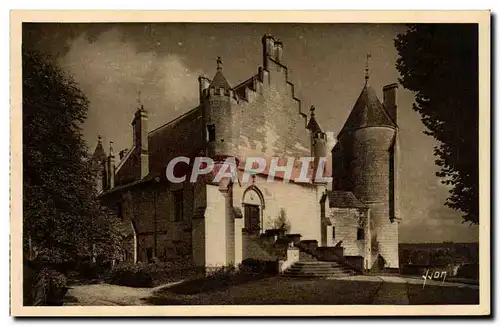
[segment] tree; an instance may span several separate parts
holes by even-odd
[[[31,259],[35,258],[54,263],[73,261],[79,257],[89,257],[97,250],[114,245],[118,236],[116,219],[113,214],[102,207],[96,198],[95,180],[88,157],[87,148],[82,136],[81,127],[86,118],[89,102],[69,75],[64,73],[47,57],[35,51],[23,48],[22,66],[23,71],[23,235],[24,253]]]
[[[479,108],[478,91],[479,87],[478,74],[478,24],[415,24],[409,26],[406,32],[397,36],[395,40],[395,46],[399,54],[396,65],[401,76],[400,81],[403,87],[415,93],[415,102],[412,108],[421,115],[421,120],[427,129],[424,133],[433,137],[440,143],[434,148],[435,162],[441,169],[435,174],[442,179],[442,183],[450,186],[450,194],[445,203],[449,207],[463,212],[463,222],[479,223],[478,180],[478,116]]]
[[[273,220],[272,224],[274,229],[282,230],[284,233],[288,233],[291,229],[291,225],[287,217],[286,212],[284,208],[280,208],[280,211],[277,217]]]

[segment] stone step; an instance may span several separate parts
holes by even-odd
[[[288,277],[340,277],[349,276],[357,274],[354,270],[337,262],[311,261],[298,261],[288,268],[281,276]]]
[[[353,275],[354,274],[346,273],[334,273],[336,274],[328,273],[298,273],[286,272],[281,276],[286,277],[302,277],[307,278],[314,277],[318,278],[343,277],[348,277]]]
[[[299,261],[294,264],[298,265],[303,266],[301,265],[316,266],[320,266],[324,265],[333,266],[342,266],[341,264],[337,262],[319,261],[310,262],[304,261]]]
[[[302,268],[306,269],[317,268],[321,269],[328,268],[348,268],[348,267],[340,265],[319,264],[294,264],[293,266],[297,268]]]
[[[347,268],[337,267],[339,268],[304,268],[294,267],[290,267],[288,270],[296,272],[313,273],[323,273],[321,272],[330,273],[339,273],[348,272],[351,270]]]

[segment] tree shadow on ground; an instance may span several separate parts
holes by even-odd
[[[172,293],[190,295],[224,290],[230,287],[260,280],[272,276],[267,274],[256,274],[239,273],[232,275],[217,275],[213,277],[212,276],[190,280],[173,286],[156,291],[155,293],[161,294],[166,291]]]

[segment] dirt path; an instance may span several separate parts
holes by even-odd
[[[72,306],[101,306],[144,305],[144,303],[142,299],[148,297],[154,289],[150,288],[133,288],[107,284],[92,284],[90,285],[76,285],[71,287],[67,292],[65,305]]]

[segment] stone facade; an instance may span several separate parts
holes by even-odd
[[[236,264],[253,255],[261,257],[267,255],[256,246],[252,249],[249,243],[267,230],[279,228],[278,221],[285,219],[288,233],[299,234],[303,240],[317,240],[320,246],[331,247],[340,243],[346,256],[363,256],[367,270],[376,256],[381,254],[391,267],[398,267],[396,160],[397,138],[395,87],[387,87],[384,94],[387,111],[366,84],[333,150],[334,139],[330,139],[316,120],[313,106],[308,117],[302,110],[300,100],[296,98],[293,85],[288,79],[288,70],[283,61],[283,44],[269,35],[262,38],[263,64],[254,75],[232,88],[224,76],[221,59],[217,63],[217,71],[213,78],[199,77],[199,106],[153,131],[148,130],[147,112],[141,105],[132,121],[134,139],[130,150],[120,152],[120,159],[115,163],[112,148],[107,158],[102,146],[96,151],[103,179],[100,183],[102,200],[129,222],[133,236],[131,254],[125,258],[134,261],[147,261],[155,257],[166,260],[183,259],[196,265],[213,266]],[[333,171],[333,184],[327,184],[313,178],[308,182],[284,182],[281,175],[273,182],[268,182],[269,169],[256,173],[246,181],[241,175],[248,157],[261,157],[269,164],[272,158],[314,157],[313,167],[317,167],[320,158],[326,158],[329,162],[324,172],[328,175]],[[236,158],[238,173],[237,183],[226,179],[214,183],[212,175],[199,176],[196,182],[189,182],[193,157],[210,156],[216,163],[228,157]],[[165,177],[169,161],[181,156],[191,158],[190,164],[178,164],[172,173],[177,177],[188,176],[185,182],[175,183]],[[373,248],[374,238],[378,248]]]

